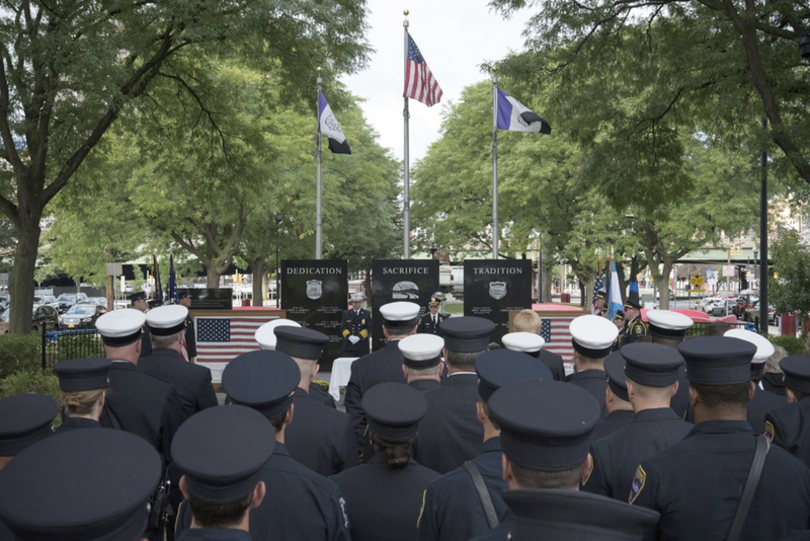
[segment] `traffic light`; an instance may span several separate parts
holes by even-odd
[[[740,256],[741,254],[741,246],[738,246],[737,249],[737,255]]]

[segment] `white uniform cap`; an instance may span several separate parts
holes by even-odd
[[[574,349],[585,357],[596,359],[605,357],[610,353],[618,334],[618,329],[615,324],[605,318],[593,315],[585,315],[576,318],[572,321],[569,327]]]
[[[724,337],[735,338],[744,340],[756,346],[757,350],[752,360],[752,364],[761,364],[766,362],[774,353],[775,349],[772,343],[766,338],[757,333],[743,329],[730,329],[724,333]]]
[[[645,314],[650,324],[650,330],[653,335],[665,338],[683,338],[687,329],[693,325],[693,320],[684,314],[668,310],[650,310]]]
[[[188,314],[188,309],[180,305],[167,305],[154,308],[146,313],[145,317],[150,329],[150,333],[157,336],[167,336],[181,332],[185,327],[185,321]]]
[[[146,319],[144,313],[138,310],[126,308],[110,311],[99,317],[96,323],[96,327],[101,335],[103,340],[106,345],[115,346],[124,346],[132,343],[141,336],[141,331]]]
[[[365,299],[365,294],[363,293],[353,293],[355,294],[351,294],[351,297],[352,301],[361,301]]]
[[[546,341],[539,335],[535,333],[525,332],[514,332],[506,334],[502,338],[502,343],[507,349],[519,352],[530,353],[535,353],[541,350]]]
[[[275,350],[277,338],[274,333],[274,328],[281,326],[285,326],[302,327],[298,322],[291,320],[282,318],[278,318],[262,325],[255,331],[254,338],[263,350]]]
[[[420,309],[419,305],[411,302],[398,301],[385,304],[380,307],[380,312],[387,326],[410,326],[416,324],[416,319],[419,315]]]
[[[417,369],[423,369],[430,368],[439,364],[442,350],[444,346],[444,339],[434,334],[423,333],[410,336],[399,341],[398,346],[404,357],[404,363],[407,367]]]

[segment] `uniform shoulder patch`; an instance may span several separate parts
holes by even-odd
[[[633,327],[633,333],[638,335],[642,335],[646,333],[646,331],[643,324],[635,324]]]
[[[646,474],[640,464],[636,471],[635,476],[632,482],[631,487],[631,491],[628,499],[628,503],[633,504],[638,495],[644,487],[646,479]]]
[[[763,435],[765,436],[769,443],[772,443],[775,435],[775,430],[773,425],[770,421],[766,421]]]
[[[349,520],[348,515],[346,509],[346,503],[345,499],[341,496],[339,499],[339,503],[341,508],[342,516],[343,514],[345,528],[348,530],[349,528]]]

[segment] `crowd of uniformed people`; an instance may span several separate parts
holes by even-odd
[[[393,302],[380,307],[387,346],[369,354],[370,314],[356,303],[342,318],[344,350],[357,356],[345,394],[345,414],[313,383],[328,336],[280,319],[262,326],[254,336],[262,349],[234,357],[221,375],[226,405],[219,406],[209,370],[186,361],[188,308],[180,305],[111,311],[97,320],[106,358],[73,359],[55,365],[63,403],[35,393],[0,399],[0,540],[272,540],[643,540],[810,540],[810,355],[781,358],[768,340],[753,332],[712,325],[709,337],[685,337],[693,321],[677,312],[652,310],[641,320],[637,298],[628,298],[624,327],[596,314],[571,320],[574,374],[567,375],[562,358],[544,349],[540,316],[529,309],[516,314],[501,347],[491,341],[495,324],[478,317],[450,317],[438,311],[443,299],[435,294],[424,316],[413,302]],[[54,431],[51,426],[61,407],[64,422]],[[152,353],[141,356],[147,340]]]

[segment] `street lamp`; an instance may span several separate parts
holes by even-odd
[[[428,248],[429,253],[430,252],[431,258],[432,260],[435,256],[436,251],[438,251],[438,247],[435,244],[435,242],[433,242],[430,248]]]

